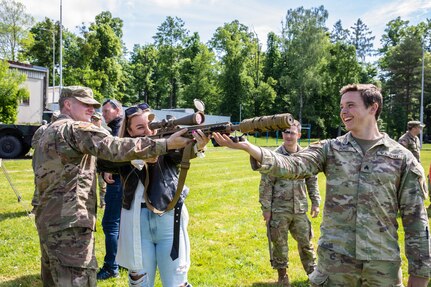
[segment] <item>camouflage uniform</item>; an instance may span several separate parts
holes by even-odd
[[[47,128],[48,124],[45,123],[37,129],[33,135],[31,143],[32,148],[34,149],[33,156],[33,157],[37,157],[38,153],[37,149],[38,143],[44,132]],[[36,212],[35,211],[35,209],[39,204],[39,192],[36,186],[36,178],[35,176],[34,182],[35,188],[31,204],[32,204],[33,208],[32,213]],[[51,117],[51,122],[53,122],[57,120],[59,115],[60,115],[60,111],[56,110],[58,111],[54,111]],[[35,166],[34,168],[35,159],[34,161],[33,159],[32,164],[33,171],[35,171]]]
[[[317,181],[317,176],[312,176],[305,179],[287,180],[274,177],[266,174],[262,174],[259,190],[261,207],[263,212],[271,212],[270,229],[273,248],[273,257],[272,268],[277,269],[288,267],[288,245],[287,243],[289,230],[294,239],[298,242],[298,248],[302,264],[307,274],[311,273],[315,267],[315,260],[316,258],[311,240],[312,236],[312,230],[311,225],[306,213],[308,209],[307,194],[307,190],[313,206],[319,206],[320,199]],[[284,146],[282,145],[274,151],[287,156],[291,156]],[[297,151],[302,150],[298,144]]]
[[[325,172],[327,183],[323,220],[321,226],[321,235],[318,242],[319,248],[319,257],[317,269],[308,278],[317,286],[402,286],[399,269],[387,271],[386,266],[391,263],[398,267],[400,263],[400,247],[398,243],[398,231],[397,215],[400,214],[405,234],[405,248],[408,261],[408,274],[429,279],[431,267],[428,219],[424,206],[424,200],[426,196],[425,176],[422,167],[412,155],[386,135],[364,154],[349,132],[343,136],[311,145],[308,149],[288,157],[283,157],[263,148],[261,165],[252,159],[252,168],[276,176],[293,179],[304,178],[321,172]],[[374,263],[373,269],[380,274],[380,284],[372,284],[372,275],[368,276],[365,267]],[[335,256],[331,256],[331,252],[356,264],[356,269],[352,269],[342,260],[340,265],[334,265]],[[357,278],[354,284],[346,279],[356,272]],[[320,256],[321,249],[326,256]],[[341,283],[331,284],[333,280]]]
[[[47,128],[49,124],[44,124],[37,129],[33,135],[31,143],[32,148],[34,149],[33,156],[34,157],[36,157],[38,153],[36,148],[37,148],[38,143],[44,132]],[[35,188],[31,204],[33,207],[32,214],[35,210],[35,209],[39,204],[39,192],[36,186],[36,177],[34,180]],[[32,161],[33,172],[35,169],[34,165],[35,161]]]
[[[417,136],[413,136],[410,132],[407,131],[406,133],[399,138],[398,142],[410,151],[411,151],[418,161],[420,162],[420,141],[418,137]]]
[[[166,153],[166,139],[152,140],[148,138],[127,138],[121,139],[110,136],[108,131],[97,127],[90,123],[75,121],[65,115],[61,115],[58,120],[50,125],[44,133],[37,146],[38,154],[34,159],[35,174],[37,187],[40,192],[40,204],[36,211],[36,223],[40,239],[42,258],[42,279],[45,286],[96,286],[96,275],[97,265],[94,250],[94,238],[92,233],[95,229],[97,196],[96,197],[95,164],[96,157],[115,162],[120,161],[124,162],[139,158],[143,159]]]

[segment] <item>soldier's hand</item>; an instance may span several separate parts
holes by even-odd
[[[247,151],[248,145],[249,147],[249,143],[247,140],[236,142],[233,141],[229,136],[225,134],[221,134],[217,132],[213,132],[213,137],[217,143],[221,146],[229,147],[230,148],[235,149],[239,149]]]
[[[250,154],[257,162],[261,162],[262,160],[262,152],[260,148],[252,144],[246,140],[238,142],[235,143],[229,136],[225,134],[221,134],[217,132],[215,132],[211,135],[220,146],[225,146],[230,148],[243,150]]]
[[[317,217],[320,211],[319,206],[312,206],[310,213],[312,218],[313,218]]]
[[[428,285],[429,279],[427,278],[415,277],[417,276],[410,275],[409,278],[407,287],[427,287]]]
[[[113,178],[111,173],[105,173],[107,172],[103,173],[103,178],[106,183],[111,184],[115,183],[115,180]]]
[[[266,211],[262,213],[264,214],[263,215],[264,219],[266,222],[268,224],[271,218],[271,213],[270,211]]]
[[[171,135],[167,140],[167,149],[170,150],[180,149],[185,147],[188,143],[192,142],[192,139],[186,138],[181,136],[187,132],[187,129],[183,129]]]

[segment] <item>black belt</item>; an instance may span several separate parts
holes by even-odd
[[[180,224],[181,212],[183,204],[182,202],[178,202],[173,210],[174,210],[174,234],[172,247],[170,255],[172,260],[174,261],[178,258],[179,248],[179,240],[180,228]]]
[[[180,226],[180,222],[181,214],[183,203],[178,202],[173,210],[174,212],[174,226],[173,241],[170,256],[173,261],[177,259],[179,255],[178,256],[179,250],[179,244]],[[147,206],[145,203],[141,203],[141,208],[147,208]]]

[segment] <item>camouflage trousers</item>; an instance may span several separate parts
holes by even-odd
[[[367,261],[357,260],[353,258],[337,253],[318,246],[318,264],[316,269],[313,273],[309,274],[309,279],[312,287],[343,287],[347,286],[352,287],[390,287],[397,286],[402,287],[402,274],[400,261],[377,261],[379,260]]]
[[[75,227],[51,233],[42,232],[38,229],[39,233],[41,252],[41,274],[43,286],[74,287],[91,287],[96,286],[97,263],[94,249],[95,243],[92,230],[88,228]]]
[[[290,232],[293,238],[297,241],[299,254],[303,267],[307,274],[310,273],[314,270],[316,258],[313,245],[311,241],[313,234],[310,221],[305,213],[303,214],[295,214],[276,212],[277,213],[272,213],[270,223],[270,231],[273,248],[273,257],[272,268],[277,269],[288,267],[288,250],[289,252],[288,243],[288,233]]]

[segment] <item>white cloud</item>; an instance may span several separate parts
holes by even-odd
[[[386,3],[377,8],[367,12],[362,17],[365,23],[370,27],[374,27],[379,30],[383,31],[387,23],[395,18],[400,17],[404,20],[409,20],[413,25],[425,18],[424,15],[431,16],[431,1],[427,0],[398,0],[391,3]]]

